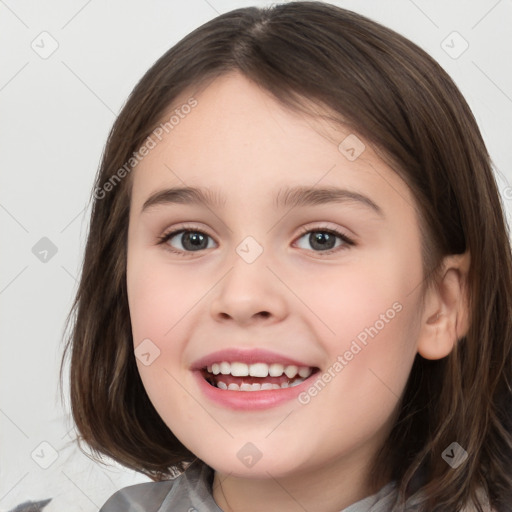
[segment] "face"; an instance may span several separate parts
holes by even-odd
[[[219,472],[252,477],[287,476],[321,467],[363,468],[389,432],[417,350],[419,292],[422,275],[419,228],[410,191],[394,171],[380,160],[368,143],[342,127],[287,110],[247,79],[233,73],[219,78],[194,97],[198,104],[187,111],[134,170],[129,226],[127,281],[135,353],[139,371],[148,396],[165,423],[187,448]],[[211,201],[194,200],[194,194],[170,190],[187,187],[202,189]],[[188,102],[186,93],[172,109]]]

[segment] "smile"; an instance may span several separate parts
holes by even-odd
[[[309,386],[311,381],[320,370],[318,366],[308,365],[306,358],[299,360],[271,351],[260,349],[244,349],[232,348],[211,353],[193,362],[190,367],[201,394],[207,400],[228,409],[249,411],[267,409],[291,402],[305,389]]]
[[[262,362],[250,364],[239,362],[233,362],[221,361],[213,364],[203,369],[203,376],[210,385],[222,390],[250,392],[259,391],[278,390],[298,386],[319,369],[317,368],[293,365],[284,365],[280,363],[273,363],[269,364]]]

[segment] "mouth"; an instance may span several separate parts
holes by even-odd
[[[236,411],[255,411],[268,410],[291,402],[306,388],[307,388],[320,370],[317,366],[308,365],[306,358],[298,360],[276,352],[255,348],[247,349],[231,348],[211,353],[194,362],[190,367],[202,396],[219,406]]]
[[[231,362],[225,361],[219,361],[206,366],[201,369],[202,376],[210,386],[223,390],[229,391],[252,392],[279,390],[296,387],[318,372],[320,368],[307,366],[301,366],[290,364],[258,362],[249,364],[236,361]]]

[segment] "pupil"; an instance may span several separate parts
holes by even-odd
[[[192,233],[188,232],[183,234],[182,239],[182,243],[185,248],[187,248],[186,243],[190,242],[190,246],[192,250],[196,250],[206,248],[201,246],[201,243],[204,243],[205,239],[203,235],[196,233]]]
[[[324,249],[330,249],[334,247],[333,241],[335,244],[335,238],[328,233],[322,232],[317,232],[310,235],[310,242],[312,247],[315,248],[315,244],[319,244],[317,248]]]

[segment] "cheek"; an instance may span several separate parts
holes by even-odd
[[[420,258],[415,259],[410,252],[389,250],[379,252],[345,269],[341,268],[335,277],[331,273],[316,277],[308,295],[308,304],[321,320],[323,325],[319,331],[324,333],[320,339],[329,358],[327,365],[333,375],[343,375],[332,388],[354,386],[359,391],[350,393],[355,401],[353,405],[355,411],[358,400],[367,398],[373,403],[391,391],[390,399],[400,394],[409,374],[416,352],[416,333],[417,295],[422,274]],[[410,292],[416,288],[416,293]]]
[[[175,327],[205,292],[196,279],[191,279],[190,272],[178,272],[166,264],[158,257],[133,258],[128,268],[128,296],[134,342],[135,346],[144,338],[155,339],[160,345],[172,336]]]
[[[129,255],[127,271],[127,280],[128,298],[137,368],[145,389],[153,405],[163,420],[171,428],[168,422],[169,418],[179,417],[181,422],[188,424],[188,417],[193,409],[190,397],[179,383],[180,367],[184,345],[180,340],[187,339],[183,329],[186,322],[180,322],[201,295],[189,285],[194,281],[186,277],[184,272],[173,272],[157,254],[134,250]]]
[[[306,303],[317,319],[321,321],[324,341],[331,346],[342,345],[358,336],[364,340],[366,330],[375,325],[380,333],[390,326],[404,328],[402,321],[405,315],[400,311],[405,309],[414,297],[410,293],[414,287],[412,283],[421,281],[421,269],[411,257],[391,250],[383,250],[354,262],[333,272],[332,268],[327,268],[321,272],[316,271],[313,279],[310,272],[303,272],[304,278],[296,283],[297,295],[307,298]]]

